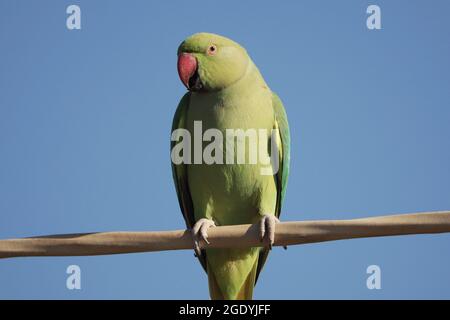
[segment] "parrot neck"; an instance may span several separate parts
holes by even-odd
[[[231,95],[236,94],[242,95],[247,93],[250,94],[253,92],[263,89],[267,91],[268,87],[262,76],[253,61],[249,57],[249,62],[247,65],[246,70],[242,77],[227,87],[217,91],[203,92],[192,92],[192,95],[201,97],[205,98],[207,97],[224,98]]]
[[[258,69],[252,60],[249,57],[249,62],[247,66],[246,70],[243,76],[238,80],[226,88],[225,88],[220,91],[224,91],[228,92],[237,90],[242,91],[243,89],[250,90],[254,90],[259,87],[259,88],[263,87],[268,88],[268,87]]]

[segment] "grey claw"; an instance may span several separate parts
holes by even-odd
[[[194,240],[194,247],[195,255],[196,257],[200,257],[202,254],[201,255],[201,250],[199,244],[200,243],[196,240]]]

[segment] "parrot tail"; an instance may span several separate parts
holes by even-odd
[[[248,275],[240,290],[237,295],[233,297],[226,294],[227,293],[223,294],[216,280],[215,276],[213,272],[208,272],[208,279],[210,296],[212,300],[252,300],[253,296],[253,290],[255,285],[257,270],[258,262],[257,258],[252,269]]]

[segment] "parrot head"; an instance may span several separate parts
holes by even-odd
[[[216,91],[226,88],[237,81],[244,76],[250,60],[245,49],[235,42],[225,37],[219,35],[208,33],[198,33],[189,37],[181,43],[178,49],[178,61],[177,65],[180,78],[189,91],[203,92]]]

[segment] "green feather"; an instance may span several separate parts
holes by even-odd
[[[177,194],[179,205],[183,215],[187,228],[190,229],[194,226],[196,220],[195,219],[192,199],[188,184],[187,173],[187,169],[185,164],[175,165],[171,160],[172,166],[172,173]],[[181,100],[177,108],[173,119],[172,128],[172,132],[177,129],[184,129],[189,102],[190,93],[186,93]],[[198,257],[201,264],[205,271],[207,268],[205,255],[203,255]],[[171,141],[171,151],[175,145],[175,141]]]
[[[280,99],[277,94],[273,93],[272,101],[275,114],[275,116],[280,134],[280,137],[282,145],[282,153],[280,157],[280,170],[277,175],[277,179],[279,182],[279,191],[281,195],[280,200],[280,204],[279,206],[281,211],[281,206],[284,200],[287,186],[288,178],[290,167],[290,131],[286,112],[284,107]],[[280,213],[278,210],[278,216]]]

